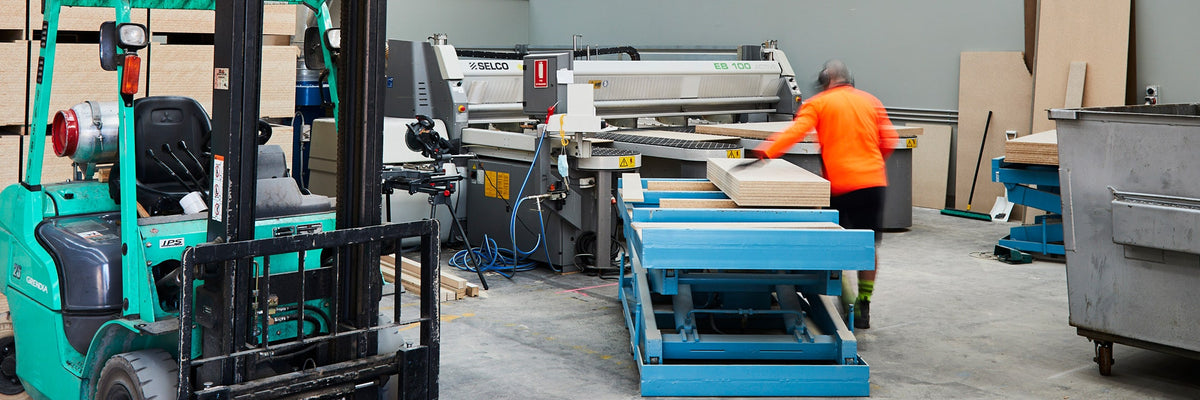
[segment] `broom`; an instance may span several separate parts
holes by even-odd
[[[986,142],[987,132],[990,127],[990,122],[993,112],[989,110],[985,122],[985,127],[978,157],[973,178],[967,206],[965,211],[951,208],[942,209],[940,214],[958,217],[988,221],[992,221],[990,214],[971,211],[971,206],[973,201],[973,197],[984,149]]]

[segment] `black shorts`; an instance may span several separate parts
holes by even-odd
[[[870,229],[874,231],[876,245],[880,243],[882,239],[883,206],[885,187],[872,187],[853,191],[837,196],[832,196],[830,200],[832,208],[839,212],[839,224],[845,229]]]

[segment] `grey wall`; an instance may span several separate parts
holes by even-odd
[[[495,46],[510,47],[515,44],[528,42],[530,35],[530,4],[528,0],[391,0],[387,6],[387,38],[422,41],[434,33],[447,33],[451,43],[462,46],[477,46],[484,47]]]
[[[1195,20],[1200,14],[1200,2],[1165,0],[1136,0],[1134,12],[1135,46],[1137,61],[1136,81],[1137,99],[1141,98],[1141,91],[1147,85],[1161,85],[1160,103],[1200,102],[1200,40],[1195,39],[1200,30]]]
[[[529,30],[531,44],[538,46],[570,46],[571,33],[583,34],[586,42],[601,45],[628,44],[641,47],[736,46],[742,44],[756,44],[768,39],[778,39],[801,81],[814,81],[820,65],[829,58],[843,58],[855,73],[858,87],[876,94],[887,107],[957,109],[959,53],[965,51],[1021,51],[1023,47],[1023,1],[867,0],[839,1],[796,0],[620,0],[598,1],[568,0],[530,0],[530,21],[537,21]]]
[[[538,46],[570,47],[572,33],[584,34],[584,42],[599,45],[633,45],[642,48],[730,48],[777,38],[803,82],[814,80],[819,64],[830,58],[842,58],[854,69],[859,87],[874,93],[889,107],[956,109],[959,53],[965,51],[1023,51],[1023,1],[868,0],[737,0],[392,0],[388,6],[388,38],[421,40],[433,33],[448,33],[452,43],[460,47],[509,47],[520,42]],[[1200,2],[1165,0],[1135,0],[1134,5],[1137,67],[1134,85],[1138,90],[1149,84],[1162,85],[1161,102],[1200,102],[1200,41],[1194,39],[1196,31],[1195,17],[1200,14]]]

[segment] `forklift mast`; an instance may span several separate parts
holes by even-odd
[[[219,81],[214,84],[213,152],[214,156],[213,205],[208,225],[209,244],[184,253],[184,283],[200,278],[206,282],[195,290],[193,299],[185,289],[181,319],[215,327],[201,337],[203,352],[199,360],[181,356],[192,346],[193,336],[187,329],[181,331],[180,399],[194,389],[196,398],[271,398],[296,393],[353,394],[353,398],[376,398],[382,391],[361,382],[393,375],[398,381],[402,398],[437,398],[438,335],[436,287],[421,292],[420,318],[409,322],[420,322],[420,344],[391,354],[378,354],[380,330],[387,327],[380,321],[379,306],[383,282],[378,266],[383,242],[420,234],[424,282],[437,282],[437,228],[435,220],[389,227],[380,225],[383,80],[386,7],[384,0],[342,1],[342,43],[336,79],[340,83],[338,116],[339,175],[344,177],[337,188],[336,231],[284,238],[255,239],[256,128],[261,65],[262,0],[236,0],[217,2],[214,74],[228,76],[227,87]],[[284,381],[283,376],[263,378],[251,368],[256,356],[288,351],[283,345],[273,350],[265,334],[252,353],[242,345],[255,342],[255,325],[267,326],[261,317],[244,311],[270,304],[271,282],[270,263],[272,255],[295,253],[300,259],[299,304],[304,304],[309,274],[303,269],[305,253],[314,249],[332,249],[333,330],[323,338],[331,342],[323,355],[328,364]],[[205,316],[205,308],[232,311],[232,319]],[[400,304],[396,301],[392,323],[401,323]],[[300,328],[300,345],[308,340]]]

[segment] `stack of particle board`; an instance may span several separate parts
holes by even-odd
[[[211,114],[212,110],[213,87],[212,76],[214,49],[213,45],[167,44],[154,43],[150,47],[149,75],[151,79],[149,91],[150,96],[171,95],[184,96],[194,98]],[[260,112],[262,117],[290,117],[295,113],[295,70],[298,48],[294,46],[263,46],[260,91]]]
[[[215,21],[215,12],[210,10],[151,9],[150,18],[154,26],[150,27],[156,33],[213,33]],[[273,35],[291,36],[295,34],[297,9],[296,5],[274,4],[264,4],[262,25],[263,25],[264,42],[269,42]]]
[[[739,206],[802,207],[829,207],[830,185],[828,181],[785,160],[774,159],[770,160],[724,159],[708,159],[707,178]]]
[[[131,9],[131,21],[147,25],[154,37],[154,45],[139,52],[142,58],[142,74],[138,97],[150,95],[179,95],[198,98],[211,114],[213,45],[181,44],[176,43],[212,43],[214,12],[210,10]],[[116,101],[117,78],[115,72],[100,70],[96,51],[95,34],[102,22],[115,19],[114,9],[101,7],[63,7],[59,16],[58,51],[55,58],[54,85],[50,113],[86,101]],[[40,42],[30,40],[40,37],[43,21],[40,4],[33,0],[0,0],[0,8],[9,16],[21,16],[17,18],[0,18],[0,58],[9,61],[0,66],[0,94],[0,126],[22,126],[30,109],[25,103],[26,83],[23,79],[32,67],[31,80],[36,79]],[[264,6],[263,27],[264,36],[261,111],[262,117],[291,117],[294,113],[295,71],[297,48],[290,45],[296,29],[297,5],[268,4]],[[32,45],[32,63],[24,62],[29,45]],[[24,18],[28,7],[29,19]]]
[[[1022,137],[1005,142],[1005,162],[1047,165],[1059,165],[1056,129]]]
[[[395,283],[398,279],[407,292],[419,295],[422,289],[420,279],[421,265],[415,261],[401,257],[399,275],[396,268],[397,264],[396,257],[390,255],[381,257],[380,264],[381,270],[386,282]],[[459,300],[465,297],[477,297],[479,293],[479,286],[442,270],[440,274],[440,296],[443,301]]]
[[[743,138],[764,140],[774,133],[785,129],[791,125],[793,121],[779,121],[775,122],[762,122],[730,124],[698,125],[695,127],[696,133],[718,135],[731,136]]]
[[[150,46],[149,53],[150,96],[179,95],[195,98],[211,115],[212,111],[214,45],[190,43],[198,42],[193,39],[213,34],[215,13],[210,10],[189,10],[151,9],[149,28],[154,36],[166,38],[166,43],[155,43]],[[289,43],[296,30],[296,6],[292,5],[264,4],[262,60],[260,89],[260,116],[284,118],[293,116],[295,105],[295,69],[299,49]]]

